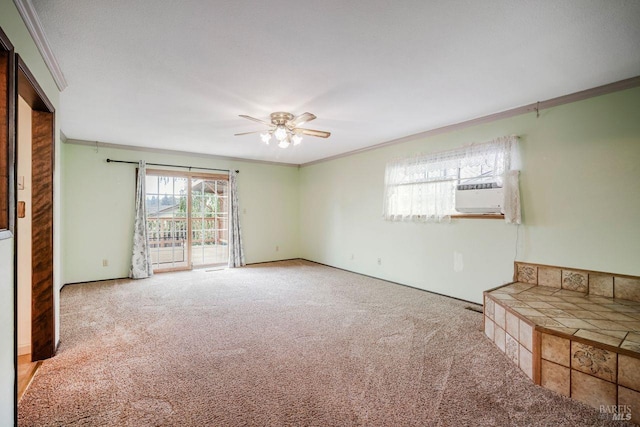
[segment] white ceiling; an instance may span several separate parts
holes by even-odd
[[[415,0],[229,1],[120,0],[102,1],[70,0],[32,0],[54,53],[70,86],[61,94],[60,111],[61,128],[67,138],[297,164],[301,164],[448,125],[640,75],[640,1],[578,0],[460,0],[438,1]],[[262,144],[258,135],[234,137],[234,133],[261,129],[259,125],[238,117],[239,113],[266,119],[272,111],[312,112],[319,118],[305,126],[333,132],[328,140],[306,137],[300,146],[283,149]]]

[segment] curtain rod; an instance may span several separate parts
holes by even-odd
[[[230,170],[228,169],[206,168],[202,167],[197,167],[177,165],[164,164],[154,163],[146,163],[147,165],[156,166],[172,167],[176,168],[195,169],[215,171],[230,172]],[[138,162],[131,161],[127,161],[115,160],[107,158],[106,161],[108,163],[119,163],[134,164],[138,165]],[[236,173],[239,173],[239,170],[235,170]]]

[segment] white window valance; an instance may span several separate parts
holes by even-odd
[[[506,136],[489,142],[473,144],[456,149],[437,153],[423,154],[390,162],[386,166],[385,178],[384,219],[395,221],[410,220],[414,221],[437,222],[450,219],[451,215],[455,213],[455,190],[457,185],[466,182],[480,182],[495,183],[504,189],[504,214],[506,223],[521,223],[519,188],[519,177],[520,161],[518,151],[518,140],[516,136]]]

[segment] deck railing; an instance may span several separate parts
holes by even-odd
[[[187,222],[187,218],[159,218],[147,217],[147,229],[151,247],[159,247],[184,246],[188,240]],[[228,221],[226,217],[216,217],[212,218],[192,218],[192,245],[223,245],[227,244],[227,237]]]

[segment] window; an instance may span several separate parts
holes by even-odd
[[[505,221],[520,223],[520,213],[518,183],[519,162],[517,152],[517,138],[513,136],[500,138],[491,142],[472,145],[449,151],[416,156],[411,158],[393,161],[387,164],[385,176],[384,217],[388,220],[407,220],[435,222],[446,220],[456,213],[455,206],[455,187],[460,184],[494,184],[504,189]]]

